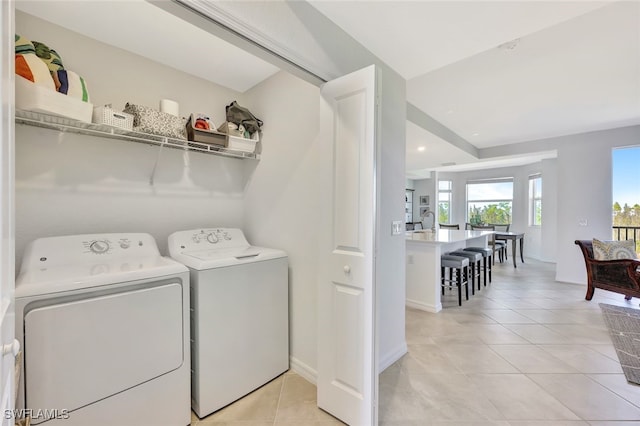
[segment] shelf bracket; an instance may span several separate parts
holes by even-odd
[[[167,138],[163,138],[154,163],[151,173],[149,182],[150,186],[153,186],[156,172],[159,161],[164,147],[167,142]]]

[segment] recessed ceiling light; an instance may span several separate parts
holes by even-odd
[[[454,113],[454,110],[450,109],[448,111],[447,109],[447,114],[451,114]]]
[[[426,147],[424,146],[420,146],[416,149],[421,152],[424,151],[425,151]]]
[[[476,132],[471,135],[473,136],[479,136],[479,134],[480,133]]]

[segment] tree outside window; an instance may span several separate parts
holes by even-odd
[[[482,181],[472,181],[467,183],[467,221],[473,225],[492,224],[510,224],[512,219],[513,185],[513,178],[504,178]]]
[[[637,182],[640,182],[640,146],[634,146],[622,148],[614,149],[612,153],[612,162],[613,180],[612,184],[613,200],[612,210],[613,234],[613,239],[618,240],[624,240],[631,239],[636,242],[636,252],[640,253],[640,187]]]
[[[452,188],[452,180],[438,180],[438,219],[439,223],[449,224],[451,219],[451,210]]]

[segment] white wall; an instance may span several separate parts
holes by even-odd
[[[466,183],[473,180],[512,177],[514,181],[513,189],[512,220],[511,230],[525,233],[524,256],[553,262],[554,259],[551,252],[543,248],[556,245],[555,234],[546,233],[543,240],[542,227],[530,227],[528,221],[528,176],[541,172],[545,190],[556,186],[554,160],[546,163],[540,162],[518,167],[510,167],[462,172],[442,172],[438,174],[438,179],[445,180],[452,180],[453,184],[452,205],[452,224],[459,223],[462,230],[466,221]],[[551,188],[548,195],[543,200],[543,225],[555,230],[555,208],[550,198],[554,196],[554,192]],[[545,209],[549,206],[549,212]]]
[[[611,239],[612,233],[612,148],[637,145],[640,140],[640,125],[604,131],[594,132],[557,138],[558,148],[558,226],[557,261],[556,280],[586,284],[586,272],[583,259],[579,249],[573,244],[576,239]],[[586,220],[585,227],[579,224]]]
[[[319,89],[285,73],[280,73],[247,92],[250,108],[266,123],[263,134],[264,156],[257,166],[247,165],[248,182],[245,191],[244,223],[247,233],[255,244],[270,244],[286,250],[290,256],[291,357],[293,365],[308,378],[313,380],[316,366],[317,319],[316,315],[318,240],[321,233],[327,231],[319,228],[321,207],[316,196],[327,182],[328,171],[319,159],[324,157],[325,148],[322,141],[317,138],[319,131]],[[390,266],[404,251],[404,239],[391,235],[391,221],[397,217],[394,203],[394,209],[382,209],[377,213],[380,224],[377,264],[379,269],[377,295],[379,303],[378,331],[381,363],[384,367],[406,352],[404,333],[404,271]],[[379,137],[379,190],[382,200],[405,193],[402,174],[403,164],[390,164],[404,159],[404,137],[384,137],[393,130],[385,130],[385,121],[389,129],[394,129],[393,124],[403,120],[390,118],[383,113],[382,133]],[[386,88],[400,98],[404,97],[404,82],[399,86],[388,80]],[[389,140],[401,141],[390,145]],[[395,126],[396,130],[405,126]]]
[[[397,235],[391,234],[392,222],[399,221],[404,224],[405,167],[406,137],[406,80],[382,64],[380,66],[380,133],[377,137],[378,155],[376,167],[378,179],[378,197],[376,257],[376,287],[378,362],[381,372],[407,352],[405,336],[405,255],[406,245],[404,231]]]
[[[541,233],[540,254],[539,259],[548,262],[556,262],[557,258],[557,241],[558,219],[558,174],[557,159],[550,159],[542,160],[541,164],[542,182],[542,220]]]
[[[209,226],[242,227],[242,214],[244,175],[244,161],[197,153],[184,153],[178,150],[165,149],[160,157],[154,186],[148,183],[159,148],[136,143],[83,136],[18,125],[16,129],[16,252],[18,265],[27,242],[39,237],[96,232],[149,232],[155,237],[162,251],[166,253],[166,237],[175,230]],[[243,95],[88,38],[20,12],[16,10],[16,32],[30,39],[43,42],[60,53],[66,67],[81,74],[87,81],[92,101],[96,104],[112,103],[115,108],[121,108],[128,101],[156,107],[162,97],[178,101],[184,114],[194,111],[211,113],[218,122],[223,121],[225,104],[235,99],[243,103]]]
[[[414,221],[423,221],[423,227],[427,229],[431,228],[433,220],[431,216],[424,218],[420,218],[420,207],[425,207],[420,204],[420,197],[425,195],[429,196],[429,203],[428,207],[434,212],[436,223],[438,219],[437,216],[438,212],[437,207],[437,195],[436,191],[437,179],[420,179],[418,180],[414,180],[414,198],[413,213]]]
[[[478,172],[456,173],[440,173],[440,178],[454,180],[454,223],[464,223],[466,213],[455,206],[465,206],[465,184],[468,179],[512,176],[522,181],[514,187],[514,208],[517,201],[515,197],[526,197],[525,181],[529,173],[541,172],[543,179],[543,225],[537,235],[535,229],[527,226],[527,215],[514,209],[513,230],[526,229],[525,255],[535,257],[543,261],[556,262],[556,280],[586,284],[586,273],[581,253],[574,243],[575,239],[611,239],[612,213],[612,175],[611,152],[613,148],[637,146],[640,139],[640,125],[547,139],[542,141],[547,149],[557,149],[557,157],[524,167],[486,170]],[[525,143],[510,147],[512,153],[524,153],[528,148]]]
[[[296,368],[308,372],[307,377],[313,379],[317,362],[317,270],[318,256],[317,237],[323,230],[318,228],[320,209],[318,198],[318,187],[327,174],[318,160],[322,147],[317,137],[320,99],[318,88],[284,72],[280,72],[247,92],[250,109],[266,123],[263,129],[263,153],[260,163],[246,163],[247,184],[245,190],[244,219],[246,235],[256,245],[272,246],[285,250],[289,256],[290,321],[291,351],[292,362]]]

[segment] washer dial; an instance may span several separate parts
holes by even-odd
[[[93,242],[92,242],[89,247],[90,251],[96,254],[103,254],[108,252],[110,248],[109,243],[106,241],[102,240],[98,240]]]

